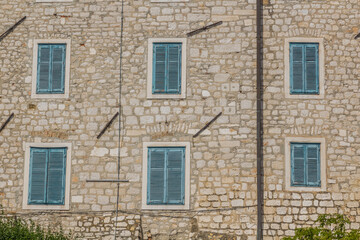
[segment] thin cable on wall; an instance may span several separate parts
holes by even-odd
[[[124,0],[122,0],[121,3],[121,23],[120,44],[120,60],[119,81],[119,96],[118,110],[119,114],[118,123],[118,132],[119,130],[118,137],[118,151],[117,172],[117,177],[118,181],[120,180],[120,170],[121,164],[120,159],[120,155],[121,149],[120,151],[121,143],[121,121],[122,111],[121,113],[122,107],[121,103],[122,91],[122,69],[123,49],[122,50],[123,42],[123,36],[124,8]],[[117,183],[117,188],[116,209],[116,213],[114,231],[114,239],[116,240],[117,228],[118,217],[119,209],[119,200],[120,182],[118,182]]]

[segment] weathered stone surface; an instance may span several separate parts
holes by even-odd
[[[118,141],[120,133],[120,177],[131,181],[120,185],[119,217],[117,226],[122,239],[137,239],[141,236],[154,239],[256,239],[256,61],[256,1],[193,1],[156,3],[149,1],[125,1],[125,8],[122,68],[121,116],[109,128],[99,140],[95,137],[119,109],[120,36],[121,30],[121,0],[38,3],[34,0],[24,1],[0,0],[0,34],[22,17],[27,15],[27,20],[0,43],[0,124],[14,111],[15,117],[0,134],[0,204],[8,211],[22,214],[45,224],[49,223],[80,234],[82,239],[112,239],[115,221],[116,183],[86,183],[86,179],[117,179]],[[353,38],[359,31],[358,14],[360,7],[356,0],[316,1],[266,1],[264,5],[264,153],[265,202],[264,239],[278,239],[286,235],[293,235],[295,227],[312,225],[320,213],[342,212],[354,216],[352,227],[359,227],[359,157],[359,70],[359,41]],[[190,212],[154,211],[149,214],[141,210],[143,143],[143,142],[191,142]],[[70,204],[70,211],[45,214],[23,209],[22,204],[25,149],[26,142],[68,142],[72,144]],[[148,38],[184,38],[187,33],[217,21],[224,21],[221,25],[188,38],[186,99],[147,99],[146,92]],[[284,92],[284,39],[294,37],[323,38],[325,50],[325,93],[323,99],[286,99]],[[33,39],[69,39],[71,43],[70,90],[68,99],[36,99],[31,97]],[[326,138],[326,190],[322,192],[301,190],[297,191],[285,191],[285,156],[284,139],[289,136]],[[222,116],[196,138],[191,137],[220,112]]]

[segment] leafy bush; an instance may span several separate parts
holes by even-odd
[[[327,214],[319,215],[319,216],[316,222],[319,225],[315,227],[300,228],[295,230],[295,237],[286,237],[282,240],[360,240],[360,230],[352,230],[346,231],[346,224],[350,224],[350,220],[346,216],[339,214],[335,214],[331,215]]]
[[[16,217],[8,217],[0,215],[0,240],[70,240],[71,236],[63,233],[61,229],[58,231],[52,231],[49,229],[45,230],[41,227],[30,220],[26,221],[20,218]]]

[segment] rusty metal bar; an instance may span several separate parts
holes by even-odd
[[[11,113],[11,114],[1,127],[0,129],[0,133],[1,133],[3,129],[4,129],[14,116],[14,113]]]
[[[97,137],[97,139],[99,139],[111,125],[116,118],[119,114],[119,113],[118,111],[106,125]]]
[[[354,39],[356,39],[360,38],[360,33],[358,33],[355,37]]]
[[[201,129],[194,135],[193,134],[193,138],[195,138],[199,135],[207,128],[222,115],[222,112],[221,112],[217,115],[209,122]]]
[[[188,37],[190,37],[197,34],[205,31],[211,28],[221,25],[223,22],[224,21],[220,21],[215,23],[204,27],[193,31],[188,33],[187,34]]]
[[[26,16],[21,19],[10,28],[0,36],[0,42],[8,35],[19,25],[26,19]]]
[[[115,179],[115,180],[110,179],[96,180],[91,180],[87,179],[86,182],[113,182],[117,183],[122,182],[129,182],[129,180],[119,180]]]

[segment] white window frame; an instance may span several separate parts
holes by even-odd
[[[70,189],[71,183],[70,185],[71,177],[71,159],[72,143],[24,143],[25,150],[24,173],[23,205],[23,209],[42,210],[70,210]],[[54,148],[67,147],[66,162],[66,166],[65,189],[65,194],[64,205],[58,205],[36,204],[37,205],[32,204],[28,204],[29,186],[30,159],[30,149],[31,147]]]
[[[188,210],[190,207],[190,149],[190,142],[143,142],[143,159],[142,168],[143,166],[142,173],[142,209],[147,210]],[[148,169],[148,147],[185,147],[185,183],[184,181],[185,187],[185,196],[183,205],[147,205],[147,191]]]
[[[150,99],[182,99],[186,98],[186,73],[187,73],[186,69],[186,65],[187,59],[186,61],[187,51],[187,43],[186,45],[187,39],[185,38],[149,38],[148,41],[148,64],[147,69],[148,67],[147,82],[147,98]],[[181,64],[181,93],[179,94],[154,94],[152,93],[153,62],[153,44],[155,43],[181,43],[182,45]]]
[[[284,75],[285,73],[284,80],[284,84],[285,98],[300,99],[323,99],[325,95],[325,80],[324,82],[325,76],[325,61],[324,38],[311,38],[297,37],[295,38],[286,38],[284,48]],[[290,94],[290,43],[319,43],[319,94]]]
[[[327,178],[326,173],[327,168],[326,153],[326,142],[325,138],[313,137],[286,137],[285,140],[285,190],[295,192],[313,192],[326,191],[327,183]],[[319,187],[291,186],[291,185],[291,143],[320,143],[320,172],[321,186]]]
[[[71,40],[69,39],[34,39],[33,48],[33,56],[32,81],[32,85],[31,98],[35,98],[44,99],[48,98],[53,99],[60,99],[69,98],[70,68],[70,62],[71,44]],[[38,52],[38,45],[43,43],[48,44],[66,44],[65,72],[64,87],[64,93],[62,94],[37,94],[36,92],[37,78],[37,74]]]

